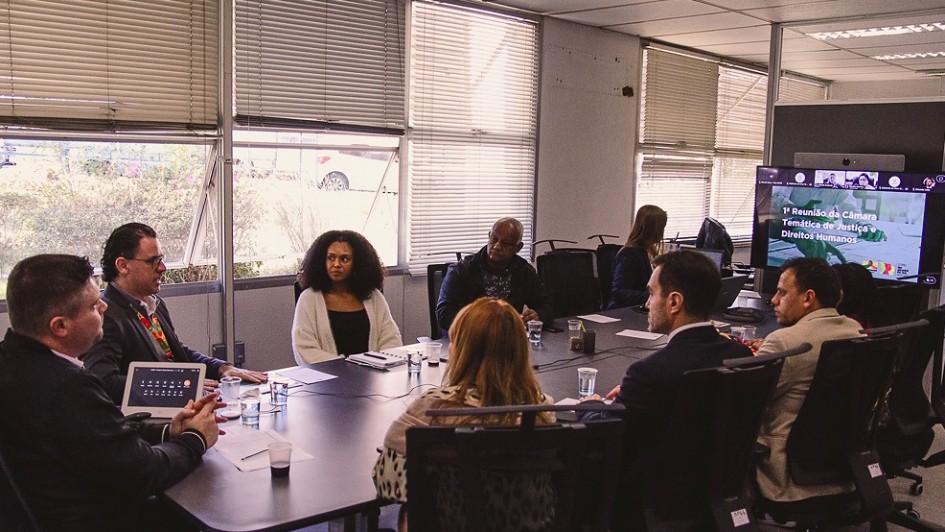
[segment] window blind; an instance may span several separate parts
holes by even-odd
[[[95,129],[115,129],[115,123],[134,124],[139,128],[160,127],[215,128],[217,113],[218,5],[217,0],[126,0],[119,2],[52,0],[8,1],[0,11],[0,118],[7,123]],[[71,120],[79,123],[66,126]]]
[[[450,261],[455,252],[474,252],[486,244],[488,231],[496,220],[507,215],[519,219],[525,227],[523,239],[527,244],[533,237],[532,223],[534,202],[538,83],[538,26],[531,21],[481,9],[416,1],[412,3],[412,44],[410,60],[410,131],[407,138],[409,193],[408,211],[409,237],[407,254],[411,273],[424,273],[427,264]],[[532,249],[526,245],[522,254],[530,258]]]
[[[264,117],[402,130],[404,125],[404,8],[401,0],[236,0],[235,69],[236,106],[238,121],[244,123]]]
[[[644,56],[643,112],[641,122],[640,168],[636,200],[637,207],[646,203],[658,204],[668,212],[667,236],[695,237],[704,217],[711,216],[719,220],[734,238],[751,235],[754,203],[755,168],[762,163],[767,89],[767,75],[756,70],[657,48],[645,48]],[[782,77],[780,97],[791,101],[826,99],[826,86],[812,81]]]

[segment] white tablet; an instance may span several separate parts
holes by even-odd
[[[206,367],[203,363],[156,362],[132,362],[128,369],[121,409],[124,415],[142,412],[150,413],[153,418],[172,418],[191,400],[195,401],[202,396]]]

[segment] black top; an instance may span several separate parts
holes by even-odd
[[[624,247],[617,254],[613,273],[611,299],[607,308],[612,309],[645,303],[648,298],[647,283],[652,273],[652,269],[648,255],[645,249],[639,248],[628,248]]]
[[[348,312],[328,310],[329,321],[339,356],[361,353],[368,351],[370,328],[370,322],[366,309]]]

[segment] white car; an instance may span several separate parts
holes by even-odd
[[[399,171],[399,160],[395,153],[383,151],[361,151],[353,152],[319,151],[316,160],[316,174],[322,177],[318,184],[319,188],[331,191],[341,191],[350,190],[375,192],[383,184],[383,189],[396,191],[397,187]]]

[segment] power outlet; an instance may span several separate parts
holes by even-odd
[[[235,344],[234,366],[241,367],[245,362],[245,346],[243,342],[237,341]],[[224,344],[214,344],[212,347],[212,357],[222,360],[227,360],[226,353],[226,349]]]

